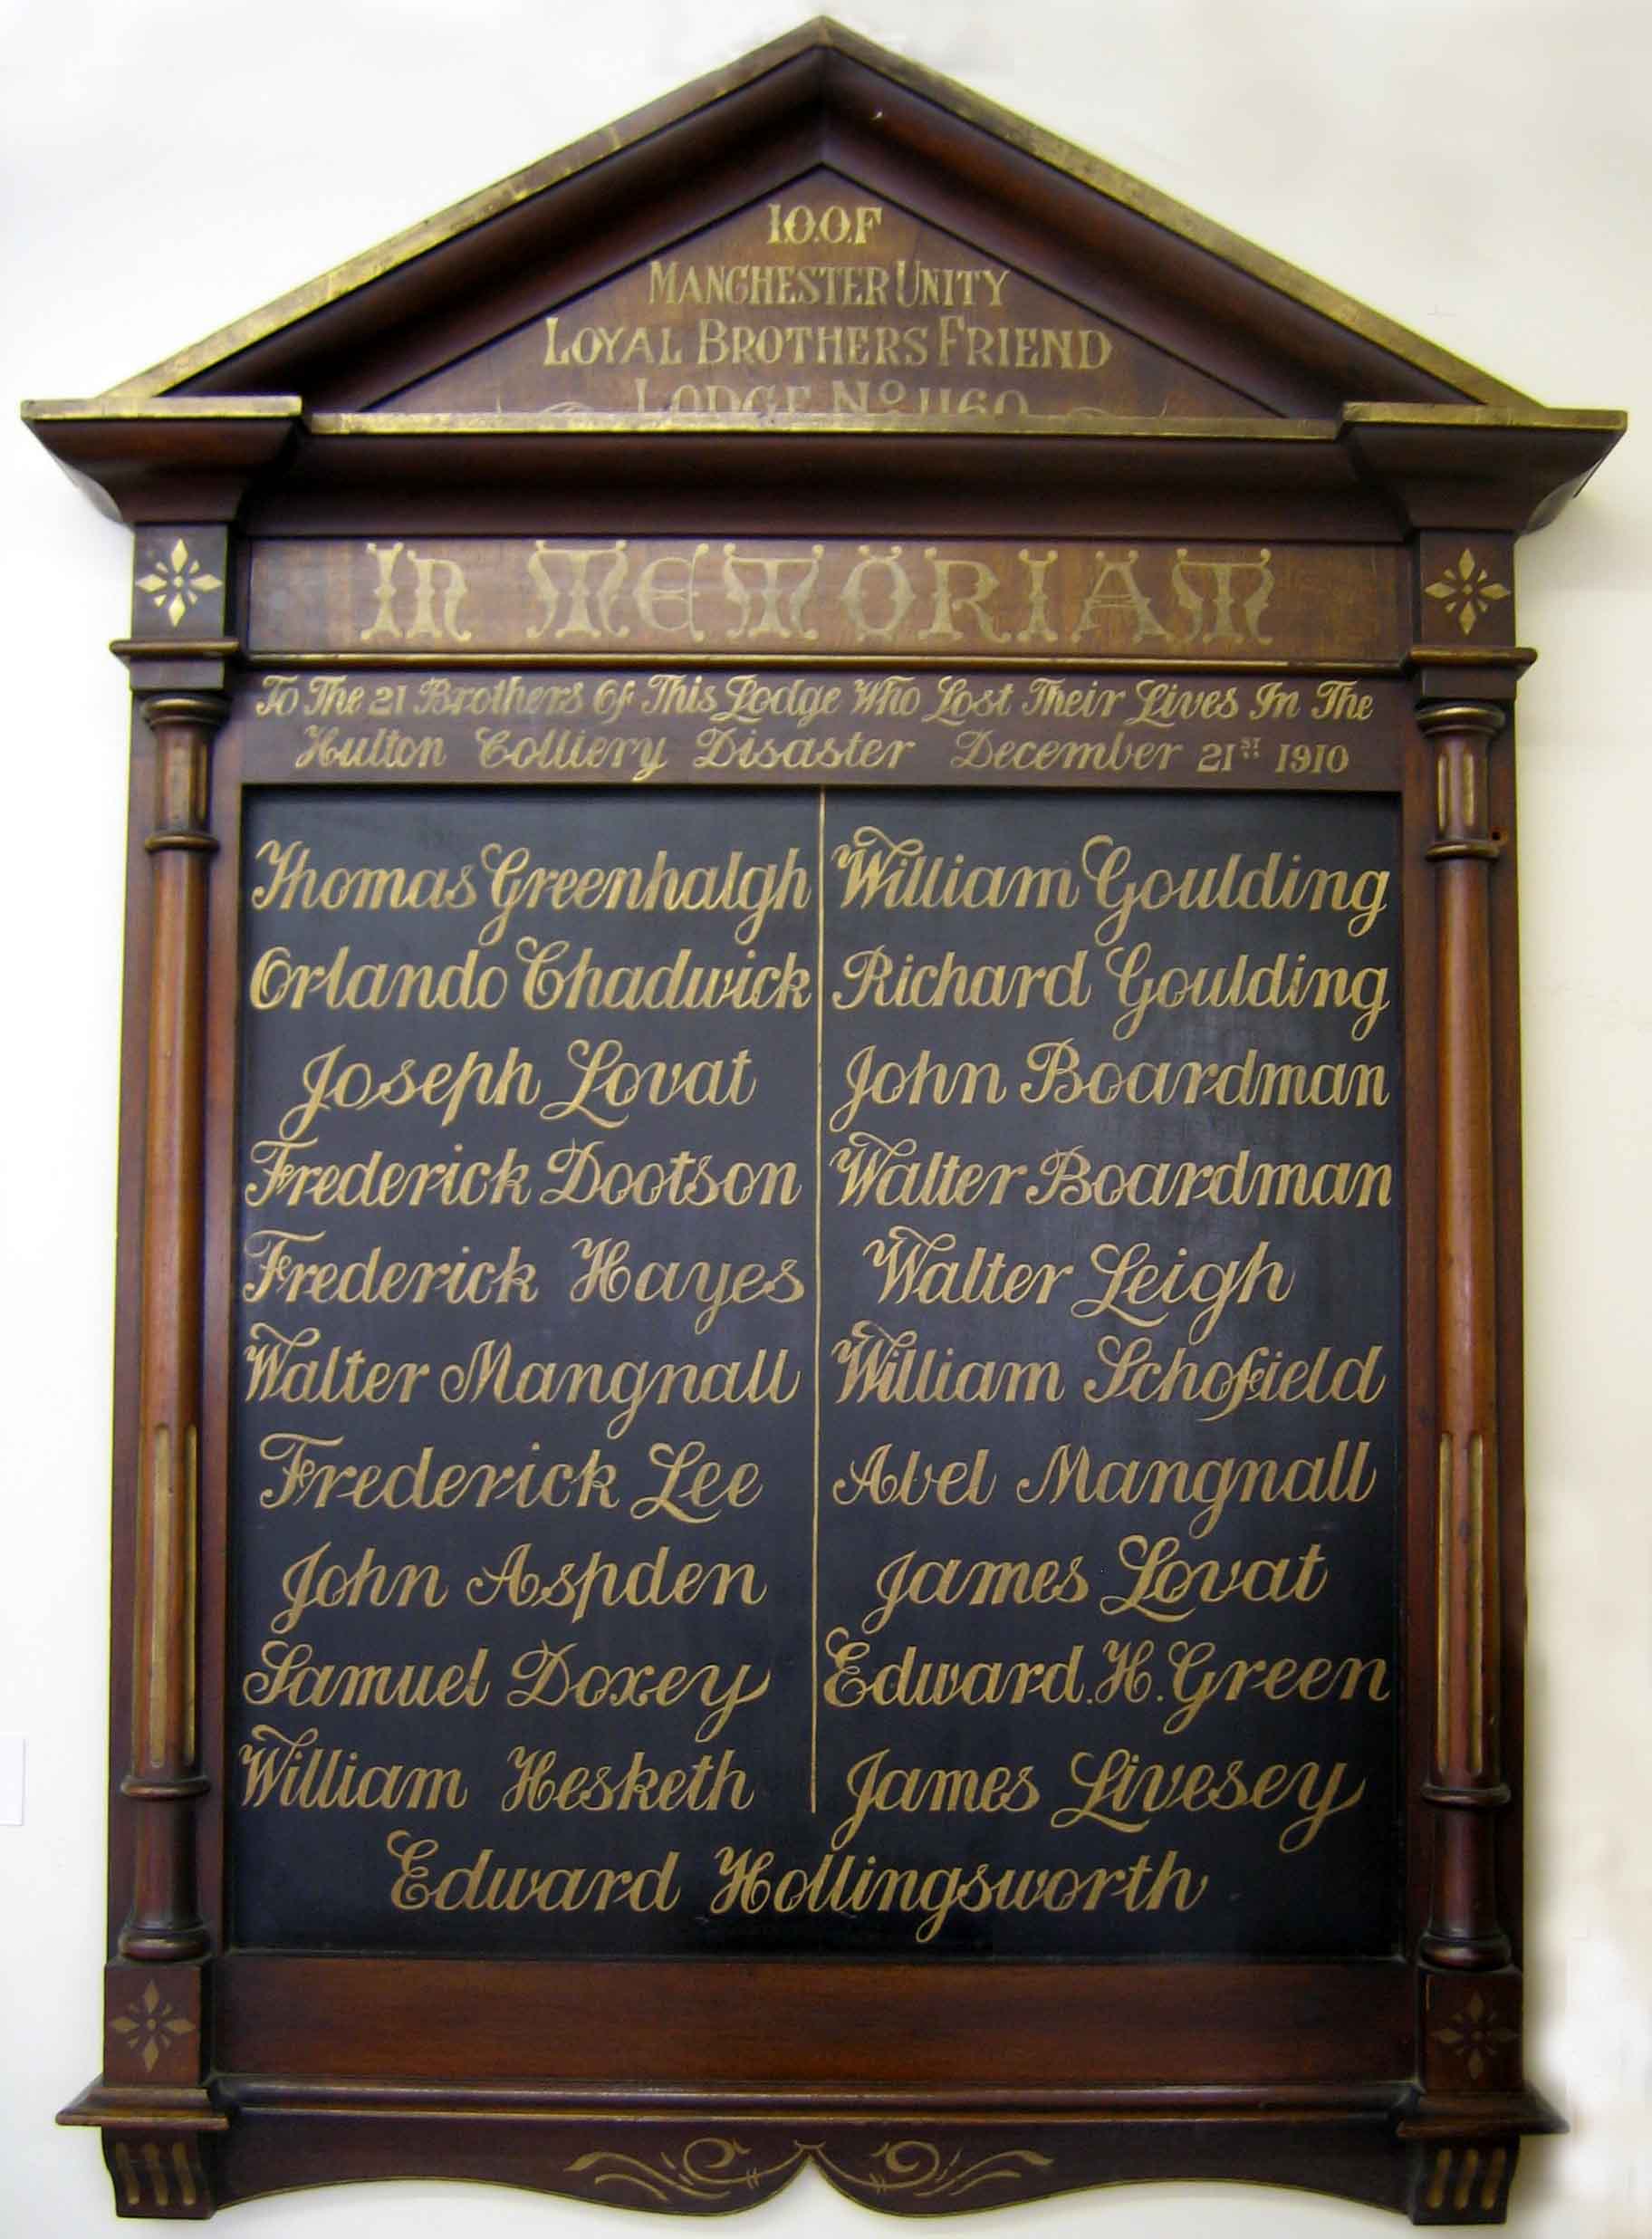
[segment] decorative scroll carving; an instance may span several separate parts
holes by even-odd
[[[585,2153],[568,2164],[570,2174],[585,2178],[594,2192],[628,2192],[635,2198],[658,2206],[687,2202],[701,2205],[733,2205],[741,2192],[756,2198],[779,2190],[802,2164],[808,2149],[796,2146],[772,2162],[733,2138],[708,2136],[696,2138],[679,2150],[659,2148],[648,2157],[610,2149]]]
[[[1055,2166],[1052,2157],[1025,2148],[1012,2148],[984,2155],[969,2147],[946,2150],[929,2140],[909,2138],[883,2143],[859,2165],[847,2163],[817,2148],[814,2157],[822,2168],[842,2186],[879,2202],[894,2196],[923,2203],[985,2205],[988,2199],[1001,2199],[1029,2183]]]
[[[691,2205],[704,2209],[744,2205],[739,2196],[764,2197],[782,2188],[805,2162],[812,2161],[840,2188],[875,2205],[986,2204],[987,2200],[1006,2198],[1055,2166],[1050,2156],[1025,2148],[982,2153],[973,2145],[949,2148],[918,2137],[890,2139],[859,2154],[815,2141],[796,2141],[788,2153],[760,2152],[730,2137],[706,2135],[679,2148],[659,2148],[645,2156],[608,2149],[582,2154],[568,2165],[570,2174],[582,2177],[598,2193],[620,2192],[652,2205]]]

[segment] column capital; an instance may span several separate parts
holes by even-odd
[[[231,701],[226,694],[212,690],[144,689],[139,687],[134,695],[149,728],[158,735],[166,727],[185,726],[216,735],[230,714]]]
[[[1437,863],[1459,859],[1494,862],[1503,854],[1503,839],[1490,828],[1486,763],[1490,747],[1506,726],[1503,709],[1487,702],[1451,699],[1422,703],[1415,714],[1419,731],[1436,745],[1436,837],[1426,851],[1427,860]]]
[[[1491,702],[1459,699],[1425,699],[1418,705],[1416,720],[1426,735],[1457,733],[1481,736],[1489,744],[1506,727],[1507,715],[1503,707]]]

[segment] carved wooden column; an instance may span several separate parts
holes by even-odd
[[[1490,874],[1502,849],[1489,822],[1488,749],[1503,726],[1503,711],[1488,703],[1425,705],[1417,721],[1435,751],[1437,836],[1427,855],[1437,867],[1437,1218],[1436,1248],[1438,1456],[1433,1774],[1424,1792],[1436,1815],[1431,1906],[1420,1956],[1436,1968],[1492,1968],[1507,1964],[1511,1945],[1498,1917],[1493,1816],[1510,1798],[1501,1771],[1498,1725],[1501,1689],[1491,1035]]]
[[[209,1941],[196,1905],[193,1802],[207,1785],[197,1769],[197,1572],[202,1225],[201,1194],[207,856],[216,845],[206,827],[210,745],[228,703],[214,693],[161,693],[139,703],[157,742],[155,822],[145,845],[152,860],[152,932],[141,1285],[140,1427],[133,1590],[133,1673],[129,1768],[120,1786],[135,1805],[132,1901],[118,1947],[126,1960],[167,1963],[199,1957]]]
[[[1522,2084],[1520,1976],[1512,1967],[1496,1881],[1497,1815],[1509,1802],[1501,1741],[1502,1671],[1492,1037],[1491,882],[1503,843],[1491,823],[1488,756],[1506,718],[1490,701],[1425,701],[1417,720],[1434,754],[1437,951],[1436,1453],[1432,1765],[1423,1793],[1435,1819],[1429,1917],[1419,1943],[1419,2106],[1401,2130],[1412,2141],[1412,2220],[1428,2225],[1502,2221],[1523,2132],[1554,2127],[1552,2116]]]
[[[126,1720],[110,1736],[130,1835],[125,1917],[105,1974],[102,2073],[58,2119],[99,2130],[120,2215],[198,2221],[214,2208],[212,2138],[229,2126],[208,2089],[210,1936],[197,1900],[197,1805],[208,1784],[199,1769],[197,1668],[207,895],[214,841],[208,824],[211,745],[230,708],[226,691],[241,646],[232,633],[233,562],[228,523],[223,518],[145,524],[136,534],[130,635],[110,648],[126,663],[136,706],[155,743],[149,804],[134,793],[133,818],[149,860],[148,983],[128,1021],[148,1052],[142,1081],[133,1466],[130,1477],[130,1568],[117,1608],[130,1612],[130,1636],[121,1645],[130,1691]]]
[[[211,1942],[197,1900],[196,1805],[209,1785],[198,1769],[197,1694],[198,1470],[202,1352],[203,1155],[207,871],[216,843],[207,827],[210,750],[229,703],[214,688],[143,688],[158,649],[128,640],[117,649],[132,659],[138,704],[156,742],[153,807],[145,845],[150,862],[150,934],[139,1290],[139,1436],[132,1523],[130,1706],[120,1790],[131,1807],[130,1897],[115,1957],[106,1970],[103,2076],[61,2119],[100,2128],[119,2215],[197,2221],[213,2212],[208,2138],[228,2127],[206,2086],[209,2061],[205,1960]],[[173,648],[172,675],[197,667],[213,676],[226,646],[216,641]]]

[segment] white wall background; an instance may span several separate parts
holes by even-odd
[[[1561,523],[1522,549],[1522,633],[1544,657],[1522,693],[1532,1735],[1530,2071],[1570,2116],[1570,2138],[1529,2148],[1510,2227],[1523,2239],[1646,2239],[1652,2227],[1652,1834],[1646,1728],[1652,1702],[1652,997],[1647,991],[1652,759],[1645,735],[1652,457],[1646,422]],[[5,725],[0,749],[0,1728],[28,1736],[27,1823],[0,1830],[0,2230],[69,2239],[113,2228],[110,2196],[92,2138],[50,2126],[95,2067],[101,1955],[108,1410],[125,679],[101,646],[126,629],[130,544],[15,428],[0,435],[0,623]],[[841,9],[855,27],[1080,142],[1554,405],[1648,405],[1647,233],[1652,215],[1652,12],[1638,0],[881,0]],[[0,0],[0,397],[90,395],[421,216],[792,26],[788,0]],[[402,2186],[287,2196],[234,2211],[239,2239],[514,2239],[663,2234],[666,2221],[472,2188]],[[1186,2186],[1118,2191],[999,2214],[1019,2239],[1351,2238],[1400,2228],[1377,2212],[1283,2192]],[[833,2239],[874,2228],[811,2176],[744,2223],[744,2232]]]

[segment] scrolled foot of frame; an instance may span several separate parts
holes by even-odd
[[[1518,2153],[1518,2138],[1494,2142],[1442,2141],[1417,2142],[1411,2147],[1409,2213],[1412,2223],[1419,2225],[1503,2224]]]
[[[111,2183],[116,2214],[124,2218],[205,2221],[223,2204],[216,2180],[216,2142],[229,2128],[229,2119],[203,2088],[111,2085],[99,2080],[60,2114],[57,2120],[67,2127],[98,2128]]]
[[[1505,2219],[1522,2138],[1562,2132],[1566,2123],[1539,2094],[1528,2088],[1460,2097],[1423,2094],[1397,2123],[1397,2135],[1407,2152],[1407,2195],[1405,2205],[1413,2225],[1501,2225]]]
[[[487,2181],[649,2214],[715,2218],[769,2200],[810,2168],[857,2205],[898,2217],[932,2217],[1129,2182],[1229,2180],[1304,2188],[1382,2208],[1422,2225],[1503,2222],[1521,2135],[1561,2127],[1537,2095],[1522,2090],[1446,2099],[1400,2085],[1306,2094],[1300,2098],[1133,2092],[1111,2109],[959,2110],[864,2105],[825,2111],[732,2098],[673,2110],[573,2105],[534,2089],[302,2080],[278,2077],[220,2077],[210,2096],[94,2085],[62,2119],[101,2128],[120,2215],[201,2221],[221,2207],[302,2186],[402,2177]]]
[[[113,2185],[116,2214],[122,2217],[175,2220],[206,2220],[218,2205],[212,2186],[209,2147],[198,2133],[125,2134],[105,2131],[102,2149]]]

